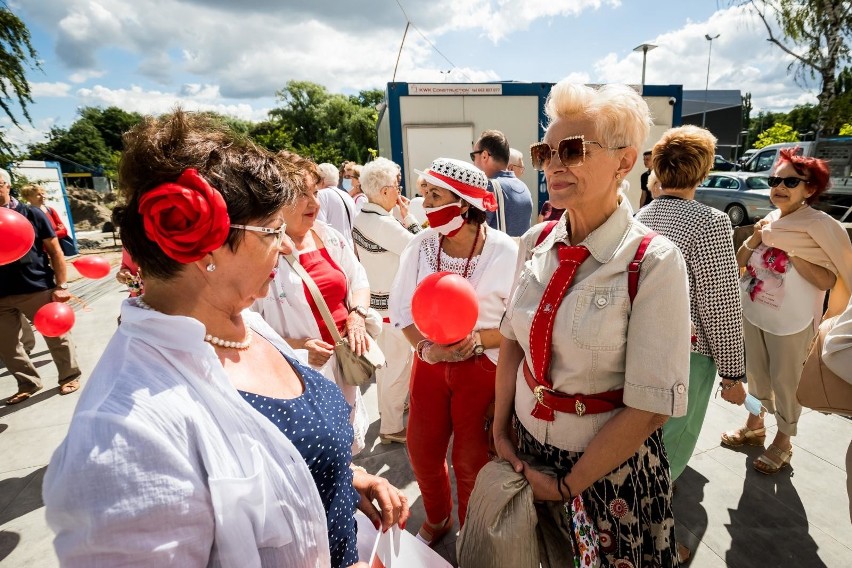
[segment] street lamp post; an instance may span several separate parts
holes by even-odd
[[[641,51],[643,55],[641,84],[644,91],[646,64],[647,52],[659,46],[653,44],[647,43],[643,43],[632,50],[635,52]]]
[[[702,127],[705,127],[706,119],[706,114],[708,97],[710,66],[712,50],[712,40],[716,39],[721,36],[718,33],[714,36],[705,33],[705,39],[709,41],[708,60],[707,71],[705,87],[705,92],[704,103],[702,113]]]

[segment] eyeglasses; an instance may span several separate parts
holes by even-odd
[[[402,186],[398,184],[396,185],[392,185],[384,186],[395,190],[401,193],[402,191]]]
[[[557,154],[563,166],[568,167],[579,167],[585,162],[586,150],[585,146],[588,144],[594,144],[603,149],[612,150],[618,150],[626,148],[628,146],[610,147],[606,147],[596,141],[584,141],[584,135],[582,135],[568,137],[560,141],[556,149],[554,149],[548,144],[544,142],[537,143],[530,146],[531,161],[534,168],[538,170],[542,170],[546,168],[554,154]]]
[[[473,151],[469,153],[469,154],[471,161],[475,160],[475,155],[482,153],[485,150],[476,150],[478,151]]]
[[[277,230],[269,227],[254,226],[235,224],[231,224],[229,228],[240,229],[247,231],[261,233],[269,235],[275,234],[275,239],[274,246],[279,249],[283,243],[283,239],[287,226],[284,222]]]
[[[801,182],[808,183],[809,180],[793,176],[785,177],[769,176],[767,181],[770,187],[776,187],[783,182],[786,188],[792,189],[797,187]]]

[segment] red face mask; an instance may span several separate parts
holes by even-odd
[[[441,234],[449,237],[453,237],[458,233],[465,223],[464,219],[461,215],[461,203],[451,203],[443,206],[431,208],[425,208],[426,214],[430,227],[434,229]]]

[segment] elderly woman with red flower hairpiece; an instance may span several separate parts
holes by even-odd
[[[457,484],[459,521],[464,524],[468,502],[477,474],[489,459],[489,435],[484,426],[487,412],[494,399],[494,383],[500,336],[497,327],[506,304],[512,282],[506,276],[514,265],[518,245],[504,233],[490,228],[485,223],[486,211],[496,211],[496,201],[488,189],[488,180],[483,172],[471,164],[453,159],[438,158],[423,172],[415,170],[426,182],[424,206],[431,228],[418,234],[404,249],[389,300],[391,323],[401,329],[416,351],[410,384],[410,412],[407,436],[408,451],[414,473],[419,485],[427,517],[417,536],[432,547],[453,527],[453,503],[446,457],[449,441],[453,438],[452,462]],[[479,301],[479,314],[475,329],[467,338],[453,345],[442,345],[426,340],[414,323],[411,304],[415,288],[426,276],[442,271],[457,273],[470,281]],[[445,317],[453,318],[450,307]]]
[[[407,504],[384,480],[350,469],[352,430],[347,420],[349,408],[338,388],[296,359],[292,350],[249,306],[266,293],[282,250],[287,251],[283,211],[305,182],[300,170],[203,116],[178,111],[157,119],[147,119],[125,135],[120,177],[127,204],[120,223],[123,243],[145,273],[145,295],[124,301],[121,325],[107,347],[76,408],[68,434],[50,462],[43,489],[48,523],[56,534],[55,547],[62,566],[177,565],[181,566],[268,567],[348,566],[356,563],[354,507],[359,501],[374,522],[387,528],[408,518]],[[254,397],[266,397],[284,419],[300,420],[302,438],[287,432],[249,404]],[[318,491],[318,478],[335,480],[334,489]],[[383,507],[382,515],[369,503],[374,497]]]
[[[792,454],[791,437],[797,434],[797,424],[802,408],[795,397],[803,366],[812,340],[821,320],[825,291],[831,290],[826,318],[841,314],[849,300],[852,283],[852,245],[846,232],[838,222],[825,213],[810,207],[830,187],[829,165],[823,160],[798,156],[796,147],[780,150],[780,159],[773,176],[768,177],[771,188],[770,199],[777,209],[755,224],[752,236],[743,243],[736,255],[739,266],[746,269],[741,282],[748,389],[777,420],[777,433],[766,451],[753,462],[753,467],[763,474],[775,474],[791,462]],[[764,446],[766,434],[763,416],[749,414],[745,426],[721,435],[722,444],[731,447],[746,445]]]

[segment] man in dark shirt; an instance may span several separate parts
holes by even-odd
[[[653,198],[648,186],[648,181],[651,170],[651,163],[652,151],[648,150],[643,153],[643,163],[646,171],[641,174],[640,179],[640,188],[641,190],[639,208],[651,202]]]
[[[43,388],[42,381],[21,342],[22,324],[21,314],[32,320],[37,310],[51,301],[66,302],[72,297],[67,289],[65,259],[54,231],[46,215],[39,209],[22,203],[11,197],[10,176],[6,170],[0,169],[0,207],[11,208],[27,218],[35,229],[35,240],[29,252],[17,261],[0,266],[0,357],[18,382],[18,392],[4,402],[8,405],[20,403]],[[69,333],[57,338],[44,337],[59,372],[60,394],[70,394],[78,389],[81,372],[77,363],[75,349]]]

